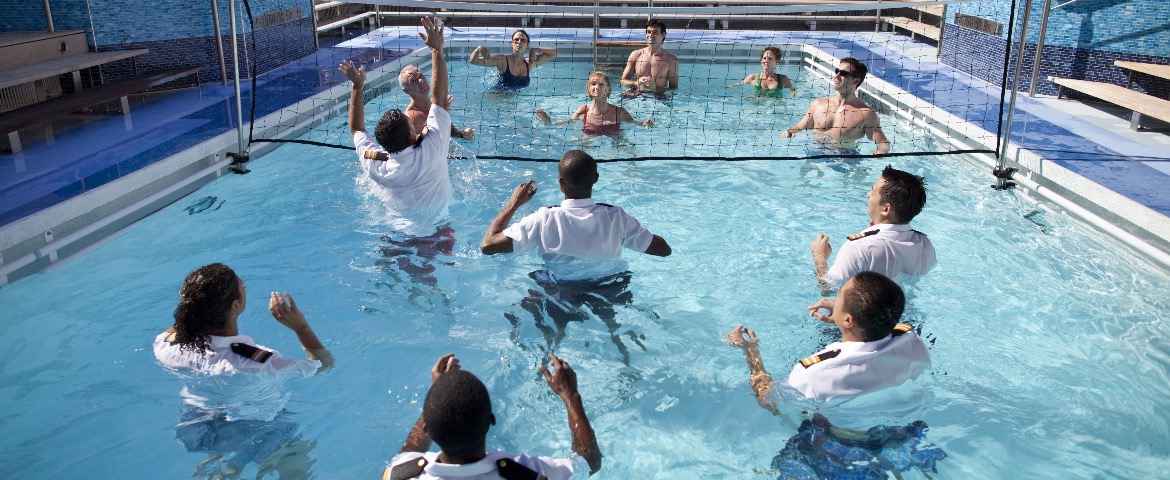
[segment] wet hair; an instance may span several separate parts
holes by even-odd
[[[483,383],[474,375],[463,370],[456,370],[441,375],[432,385],[427,394],[423,409],[423,417],[426,433],[440,446],[444,453],[458,455],[473,454],[484,447],[487,432],[494,421],[489,393]]]
[[[377,125],[374,134],[376,140],[386,151],[393,154],[403,150],[412,145],[413,140],[411,128],[409,120],[400,109],[393,109],[384,113]]]
[[[531,43],[531,39],[529,34],[523,29],[516,29],[513,33],[511,37],[513,39],[515,38],[516,34],[523,34],[528,43]]]
[[[662,35],[665,36],[667,29],[666,25],[660,20],[655,19],[649,21],[646,26],[647,29],[652,27],[657,28]]]
[[[764,48],[761,53],[760,58],[762,59],[767,52],[772,52],[776,59],[779,60],[781,57],[781,51],[778,47],[770,46]]]
[[[886,181],[879,191],[880,201],[891,205],[893,216],[892,220],[896,223],[908,223],[923,210],[926,200],[925,178],[899,170],[887,165],[883,170],[880,177]]]
[[[853,57],[845,57],[839,61],[848,65],[852,68],[852,73],[851,77],[858,79],[858,86],[868,74],[868,68],[859,60]]]
[[[608,76],[605,72],[597,70],[599,71],[593,71],[588,75],[586,85],[586,96],[589,97],[589,81],[596,77],[603,79],[606,85],[612,93],[612,85]]]
[[[559,163],[559,176],[567,185],[576,189],[584,189],[591,188],[598,178],[597,163],[595,159],[585,152],[581,150],[569,150],[563,156]]]
[[[848,288],[842,288],[844,313],[850,314],[861,331],[863,341],[872,341],[879,340],[890,334],[902,315],[905,305],[905,296],[898,284],[882,274],[870,271],[863,271],[852,277],[847,284]]]
[[[183,350],[202,352],[210,348],[210,335],[223,329],[227,324],[233,303],[240,299],[240,279],[230,267],[220,263],[212,263],[198,268],[187,275],[180,288],[179,295],[179,302],[174,311],[174,342]]]

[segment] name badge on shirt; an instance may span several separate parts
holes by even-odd
[[[239,355],[250,359],[259,363],[264,363],[272,356],[273,352],[245,343],[232,343],[230,346],[231,351]]]

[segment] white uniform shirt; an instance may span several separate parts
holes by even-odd
[[[633,217],[619,207],[595,203],[590,199],[565,199],[559,206],[542,207],[506,228],[502,233],[513,240],[513,250],[520,253],[535,251],[543,256],[547,265],[557,278],[566,279],[595,278],[624,270],[625,263],[618,261],[623,247],[639,252],[645,252],[653,238],[653,234],[646,229]]]
[[[270,348],[257,345],[251,337],[242,335],[228,337],[210,336],[210,349],[202,352],[183,351],[179,345],[170,343],[167,339],[169,332],[163,332],[156,337],[153,344],[154,357],[166,368],[185,378],[185,384],[180,393],[185,405],[207,412],[209,416],[222,415],[229,421],[242,420],[273,420],[288,401],[288,393],[283,393],[281,386],[286,379],[313,376],[322,365],[316,360],[287,358]],[[266,362],[261,363],[232,352],[231,343],[242,343],[273,351]]]
[[[526,454],[515,454],[500,452],[489,453],[485,458],[477,462],[465,465],[443,464],[437,462],[438,452],[419,453],[415,452],[403,452],[396,455],[391,461],[390,468],[425,457],[428,462],[422,474],[415,478],[419,480],[442,480],[455,479],[478,480],[497,480],[501,478],[497,473],[496,460],[503,458],[508,458],[533,470],[550,480],[566,480],[576,478],[582,479],[589,477],[589,468],[586,461],[578,455],[567,458],[533,457]]]
[[[912,230],[909,224],[881,224],[870,227],[860,233],[878,232],[858,239],[847,241],[839,251],[831,267],[826,275],[826,281],[832,288],[840,288],[849,278],[863,271],[873,271],[884,275],[901,284],[924,275],[935,266],[937,262],[933,245],[926,235]]]
[[[364,131],[354,131],[354,142],[363,172],[369,180],[381,187],[379,196],[390,211],[392,225],[398,230],[411,235],[427,235],[433,233],[434,227],[445,218],[452,191],[448,169],[451,121],[449,113],[437,104],[432,104],[426,123],[425,134],[421,142],[389,156],[388,160],[382,161],[365,158],[365,151],[387,151]]]
[[[835,357],[825,359],[806,368],[800,361],[794,365],[787,379],[788,385],[806,398],[821,401],[842,400],[896,386],[916,378],[930,366],[929,354],[921,338],[912,331],[897,336],[891,335],[879,340],[868,342],[834,342],[816,354],[838,351]]]

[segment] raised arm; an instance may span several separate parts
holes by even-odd
[[[876,113],[871,110],[870,114],[867,117],[865,132],[866,136],[877,145],[874,154],[884,154],[889,152],[891,145],[884,133],[880,124],[880,119]]]
[[[469,63],[473,65],[484,66],[493,66],[499,69],[503,69],[503,63],[507,58],[503,56],[498,56],[490,54],[489,50],[483,46],[479,46],[470,53]]]
[[[502,233],[518,209],[524,204],[530,200],[537,190],[535,182],[531,180],[521,184],[515,188],[511,196],[502,209],[492,221],[485,233],[481,245],[481,252],[486,255],[491,255],[501,253],[508,253],[513,251],[513,240]]]
[[[339,68],[345,77],[352,82],[351,96],[348,107],[349,117],[349,125],[351,129],[351,133],[358,131],[365,131],[364,122],[364,111],[363,92],[365,76],[364,67],[359,66],[355,67],[352,62],[347,61],[339,65]]]
[[[749,379],[758,404],[776,416],[781,414],[771,395],[774,382],[764,365],[758,349],[758,338],[753,330],[741,325],[736,327],[728,334],[727,339],[729,344],[744,351],[749,370]]]
[[[834,289],[834,284],[829,277],[830,270],[829,259],[832,254],[832,247],[830,239],[825,233],[819,233],[816,239],[811,242],[810,247],[811,255],[813,259],[815,275],[822,293],[826,294]]]
[[[334,359],[332,355],[324,346],[310,326],[307,320],[296,304],[292,296],[286,293],[271,292],[268,308],[274,319],[294,332],[310,360],[320,361],[321,365],[316,373],[320,373],[330,369],[334,366]]]
[[[530,61],[529,68],[531,69],[548,62],[556,58],[558,54],[556,49],[532,48],[530,55]]]
[[[400,452],[415,452],[424,453],[428,451],[432,441],[425,429],[425,421],[421,414],[409,433]],[[460,369],[459,360],[452,354],[446,354],[438,359],[431,371],[431,379],[432,385],[441,375]]]
[[[443,53],[444,42],[442,21],[436,17],[423,17],[420,21],[424,31],[419,33],[425,44],[431,48],[433,73],[434,79],[432,87],[432,102],[445,109],[449,109],[450,103],[447,67]]]
[[[558,358],[555,354],[549,353],[549,361],[547,366],[541,366],[540,371],[552,391],[560,397],[565,404],[569,426],[571,433],[573,451],[585,459],[589,465],[591,474],[595,473],[601,469],[602,457],[595,435],[583,406],[581,398],[578,392],[576,374],[568,363]],[[553,366],[551,373],[548,366]]]

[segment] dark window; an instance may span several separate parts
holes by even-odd
[[[985,18],[957,13],[956,16],[956,22],[959,26],[994,35],[1000,35],[1003,31],[1003,24]]]

